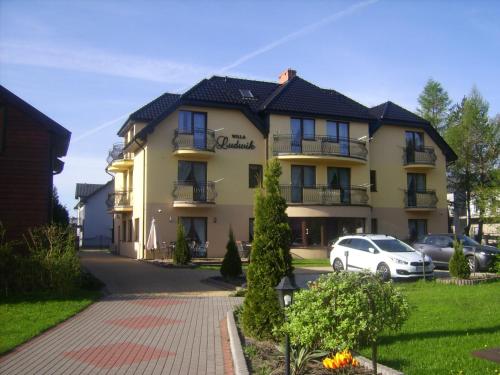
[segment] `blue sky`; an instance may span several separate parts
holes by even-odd
[[[391,100],[411,110],[417,108],[417,98],[428,78],[432,77],[442,83],[454,101],[459,101],[475,84],[490,104],[490,116],[500,112],[500,1],[397,1],[393,0],[329,1],[187,1],[177,2],[155,1],[48,1],[0,0],[0,83],[73,132],[64,172],[54,178],[63,202],[71,211],[75,204],[74,191],[76,182],[105,183],[110,177],[104,172],[108,148],[118,140],[116,132],[128,114],[166,91],[182,92],[204,77],[218,74],[276,81],[280,72],[289,67],[295,68],[300,76],[322,87],[335,89],[368,106]]]

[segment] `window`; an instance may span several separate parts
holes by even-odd
[[[340,190],[340,203],[350,204],[350,168],[327,167],[327,177],[328,187],[331,189]]]
[[[376,176],[376,171],[374,170],[370,170],[370,190],[371,192],[375,192],[377,191]]]
[[[378,222],[377,218],[372,218],[371,221],[371,233],[376,234],[378,233]]]
[[[139,218],[135,218],[134,229],[134,241],[137,242],[139,241]]]
[[[0,105],[0,153],[4,151],[5,147],[6,127],[6,122],[7,118],[6,113],[6,107]]]
[[[207,217],[181,217],[180,221],[183,226],[186,239],[189,243],[193,241],[197,243],[198,245],[206,243],[207,239]]]
[[[249,188],[255,188],[260,187],[262,186],[263,176],[263,170],[262,165],[250,164],[249,167]]]
[[[303,200],[303,188],[314,188],[316,184],[316,171],[314,166],[307,166],[291,165],[291,198],[293,203],[301,203]]]
[[[407,131],[405,132],[406,148],[406,163],[411,163],[415,162],[415,152],[419,152],[423,151],[424,147],[424,134],[420,132]]]
[[[124,242],[126,242],[126,225],[127,223],[124,219],[122,222],[122,231],[121,235],[123,243]]]
[[[203,202],[207,200],[207,163],[203,162],[196,162],[179,160],[178,163],[178,180],[177,184],[178,194],[184,199]]]
[[[409,234],[409,238],[411,242],[415,241],[419,238],[424,237],[427,233],[427,220],[425,219],[409,219],[408,222]]]
[[[365,251],[368,252],[368,248],[373,247],[369,242],[363,239],[355,238],[354,237],[351,241],[350,247],[361,251]]]
[[[418,203],[418,193],[426,193],[426,175],[418,173],[407,173],[407,207],[416,207]]]
[[[252,91],[248,89],[239,89],[239,91],[242,97],[246,99],[253,99],[254,97]]]
[[[127,240],[128,242],[132,242],[132,231],[133,233],[132,219],[129,219],[127,225]]]
[[[249,218],[249,242],[253,242],[254,236],[254,223],[255,219],[253,218]]]
[[[179,111],[178,124],[178,134],[189,134],[193,135],[192,140],[192,147],[199,149],[206,149],[207,143],[207,114],[201,112]]]
[[[327,121],[326,127],[327,133],[327,138],[328,142],[332,142],[339,143],[340,147],[339,151],[341,155],[349,155],[349,124],[341,122]]]
[[[302,153],[302,140],[315,140],[315,119],[291,118],[291,142],[292,152],[297,153]]]

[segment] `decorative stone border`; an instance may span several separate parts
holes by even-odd
[[[248,369],[244,355],[240,339],[236,325],[233,311],[229,311],[227,314],[227,321],[231,352],[235,375],[249,375]],[[377,366],[378,374],[385,375],[404,375],[404,373],[398,371],[383,365],[379,364]],[[355,357],[360,363],[360,364],[369,369],[373,369],[371,360],[359,355],[355,355]]]
[[[249,373],[246,362],[243,352],[240,339],[238,333],[234,318],[234,312],[230,310],[227,314],[227,319],[228,331],[230,342],[231,353],[233,361],[234,371],[234,375],[249,375]]]
[[[500,275],[492,274],[483,274],[485,275],[477,278],[466,279],[448,278],[436,279],[437,284],[438,283],[446,284],[461,285],[459,286],[466,285],[475,285],[480,283],[489,282],[497,280],[500,280]]]

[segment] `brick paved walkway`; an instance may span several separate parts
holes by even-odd
[[[220,322],[225,316],[226,312],[241,302],[241,298],[194,296],[179,296],[174,294],[174,289],[169,287],[169,294],[142,294],[111,294],[74,317],[26,344],[0,359],[0,374],[189,374],[224,374],[224,361],[220,331]],[[113,272],[112,257],[120,263],[124,260],[117,257],[103,256],[107,263],[108,271]],[[183,274],[184,278],[191,276],[195,279],[200,276],[194,270],[185,270]],[[142,270],[147,271],[157,267],[133,261],[127,267],[133,267],[132,263],[147,267]],[[192,283],[194,289],[204,290],[206,286]],[[181,285],[180,293],[189,292]],[[182,284],[183,279],[177,279],[177,285]],[[170,269],[160,269],[168,273]],[[122,290],[127,288],[122,284]]]

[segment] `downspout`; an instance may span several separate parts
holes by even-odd
[[[146,222],[145,213],[145,209],[146,205],[145,198],[145,194],[146,166],[146,151],[143,145],[140,144],[137,140],[137,138],[132,139],[139,147],[144,153],[143,158],[143,189],[142,194],[143,192],[143,197],[142,228],[142,233],[141,254],[141,259],[144,259],[145,237],[145,220]]]

